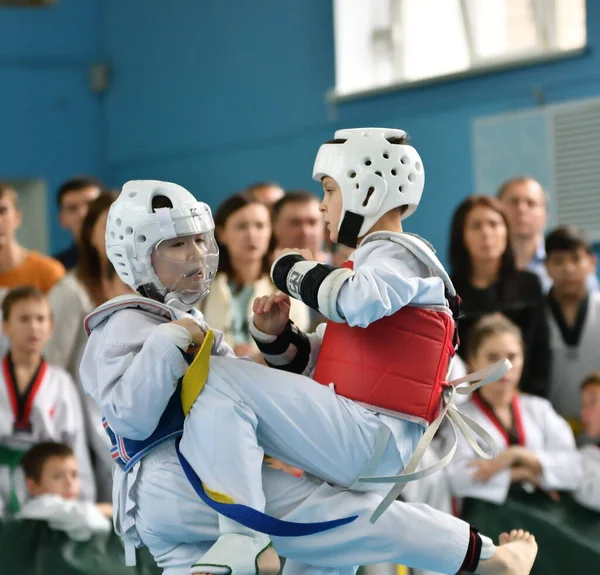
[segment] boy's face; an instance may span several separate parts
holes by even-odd
[[[10,193],[5,193],[0,199],[0,247],[10,245],[14,240],[15,234],[21,223],[21,213],[16,207],[14,199]]]
[[[72,456],[63,457],[59,456],[53,456],[46,461],[43,467],[41,476],[39,482],[32,479],[27,479],[27,487],[32,496],[34,497],[46,494],[58,495],[66,499],[78,499],[80,492],[80,485],[78,469],[76,458]]]
[[[585,430],[588,436],[592,438],[600,438],[600,382],[595,382],[586,386],[582,391],[582,402],[581,419]]]
[[[52,332],[52,323],[50,306],[47,300],[39,300],[28,298],[16,302],[11,309],[9,315],[3,322],[3,332],[10,340],[12,349],[25,353],[40,353],[46,344]]]
[[[207,234],[199,233],[161,241],[152,252],[152,265],[159,279],[165,287],[172,291],[197,291],[201,289],[204,268],[203,261],[208,252]]]
[[[596,259],[594,255],[587,252],[582,246],[574,250],[563,250],[553,251],[548,254],[546,260],[546,267],[549,275],[553,282],[553,289],[561,295],[575,295],[579,294],[586,289],[586,282],[587,276],[595,270],[596,263]]]
[[[329,176],[325,176],[322,180],[322,185],[324,192],[324,196],[320,206],[320,211],[323,213],[325,222],[332,242],[338,242],[338,230],[342,213],[342,192],[337,182]]]

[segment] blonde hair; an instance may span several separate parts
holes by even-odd
[[[591,385],[600,385],[600,371],[596,371],[591,373],[590,373],[584,380],[581,385],[581,390],[582,390]]]
[[[505,316],[500,313],[495,313],[483,317],[474,324],[469,334],[467,349],[467,359],[473,359],[477,354],[486,340],[493,336],[507,333],[516,337],[520,344],[521,350],[524,350],[524,343],[522,333],[519,327]]]

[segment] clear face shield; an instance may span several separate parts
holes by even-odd
[[[166,290],[166,304],[171,296],[185,306],[193,306],[206,296],[217,272],[219,251],[214,235],[214,225],[209,212],[197,213],[193,207],[183,211],[188,211],[179,216],[171,213],[172,223],[176,236],[159,241],[153,249],[151,259],[154,270],[158,278]]]

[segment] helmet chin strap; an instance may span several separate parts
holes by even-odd
[[[365,217],[348,210],[344,214],[338,233],[338,243],[342,244],[350,248],[356,248],[357,244],[357,240]]]
[[[183,295],[180,293],[171,291],[166,294],[164,298],[165,304],[181,311],[187,312],[197,304],[206,294],[200,291],[197,296],[190,301],[182,301],[181,296]]]

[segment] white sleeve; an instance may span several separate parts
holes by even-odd
[[[472,461],[480,460],[466,440],[459,433],[458,444],[456,454],[447,468],[447,475],[452,495],[461,498],[470,497],[502,505],[506,499],[511,485],[511,477],[510,470],[506,469],[498,473],[486,482],[472,480],[474,468],[468,466]],[[453,441],[452,429],[446,425],[443,432],[444,440],[443,456]]]
[[[365,327],[383,317],[391,315],[413,301],[441,305],[445,304],[444,287],[443,281],[438,277],[420,277],[418,268],[420,264],[406,250],[394,243],[380,242],[364,261],[356,260],[354,274],[345,281],[339,291],[337,299],[337,310],[350,326]],[[406,258],[401,257],[406,253]]]
[[[19,515],[25,519],[46,520],[52,529],[64,531],[73,539],[79,541],[89,540],[94,533],[107,532],[111,529],[111,521],[101,513],[93,503],[73,500],[67,500],[57,495],[51,495],[47,494],[30,500],[24,505]]]
[[[575,500],[584,507],[600,512],[600,449],[595,446],[585,446],[579,452],[583,473],[583,478],[581,484],[574,494]]]
[[[226,343],[224,333],[221,331],[210,328],[213,333],[214,339],[211,352],[211,355],[214,355],[228,357],[237,358],[233,350],[230,345]]]
[[[577,489],[581,484],[583,476],[583,472],[580,459],[577,455],[575,440],[571,428],[561,416],[556,413],[548,401],[539,399],[539,417],[538,421],[543,430],[544,444],[543,448],[532,450],[538,458],[542,468],[540,484],[543,489],[550,490],[560,490],[569,491]]]
[[[209,328],[212,331],[214,338],[211,351],[211,355],[238,358],[235,354],[232,348],[225,340],[225,334],[221,331],[210,327],[206,321],[202,312],[195,308],[191,313],[192,318],[196,320],[204,331],[206,333]]]
[[[155,429],[180,379],[186,372],[188,365],[181,351],[168,335],[156,329],[156,325],[145,314],[132,310],[122,310],[111,316],[106,324],[99,326],[92,332],[85,350],[80,369],[81,380],[86,392],[93,397],[114,433],[135,440],[142,440],[150,436]]]
[[[95,476],[92,465],[85,426],[85,421],[81,399],[75,387],[75,383],[67,373],[63,372],[56,377],[64,377],[63,393],[55,415],[56,421],[61,422],[64,427],[62,431],[62,441],[73,449],[78,465],[81,488],[81,498],[86,501],[96,501],[96,493]]]
[[[71,368],[71,363],[81,328],[85,313],[81,305],[81,301],[77,294],[63,279],[56,284],[49,293],[48,297],[53,317],[55,328],[43,354],[51,364],[67,369]]]

